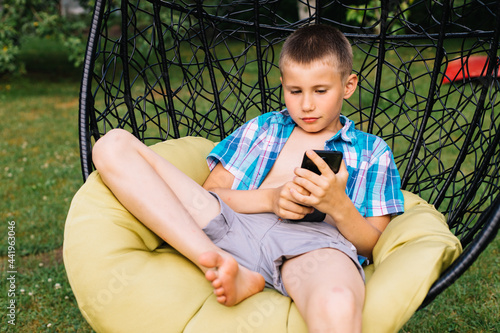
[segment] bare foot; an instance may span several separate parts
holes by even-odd
[[[211,282],[218,302],[227,306],[232,306],[237,304],[243,300],[263,290],[265,283],[264,278],[258,273],[252,271],[240,266],[234,258],[230,256],[224,256],[216,252],[208,252],[201,255],[199,259],[199,263],[208,269],[205,274],[206,279]]]

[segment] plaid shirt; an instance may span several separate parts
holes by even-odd
[[[360,213],[365,217],[398,214],[404,212],[404,199],[400,189],[401,183],[399,174],[390,149],[386,143],[379,137],[357,130],[349,119],[341,115],[340,121],[344,127],[325,143],[324,150],[334,150],[343,152],[343,158],[349,173],[346,192]],[[296,125],[291,118],[286,110],[279,112],[269,112],[249,121],[217,145],[207,157],[208,164],[211,171],[220,162],[229,172],[235,176],[232,189],[243,190],[257,189],[273,166],[280,152]]]

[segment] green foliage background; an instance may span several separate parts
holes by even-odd
[[[85,15],[63,17],[60,13],[60,0],[5,0],[0,2],[0,75],[10,72],[25,73],[25,65],[19,57],[19,52],[22,44],[27,42],[26,37],[38,37],[58,40],[68,52],[69,59],[76,67],[82,63],[85,46],[86,29],[92,12],[93,0],[79,0],[82,7],[86,9]]]

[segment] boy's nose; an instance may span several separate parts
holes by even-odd
[[[302,110],[305,111],[310,111],[314,110],[314,104],[312,98],[308,96],[304,96],[302,103]]]

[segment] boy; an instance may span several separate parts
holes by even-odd
[[[311,332],[361,332],[361,315],[364,299],[363,271],[356,254],[370,257],[374,246],[393,215],[403,212],[403,200],[400,188],[400,179],[389,148],[380,138],[355,130],[351,121],[340,115],[342,102],[353,94],[357,85],[357,76],[352,73],[352,51],[349,43],[342,33],[330,26],[314,25],[299,29],[286,40],[280,59],[280,67],[286,110],[268,113],[249,121],[213,149],[208,158],[211,173],[202,187],[153,152],[125,131],[113,130],[96,143],[93,151],[95,164],[103,180],[125,207],[143,223],[198,266],[212,285],[218,302],[231,306],[260,291],[267,285],[292,298]],[[336,175],[312,149],[340,150],[345,154],[339,171]],[[296,222],[315,208],[327,214],[324,222]],[[305,151],[321,172],[321,176],[298,167]]]

